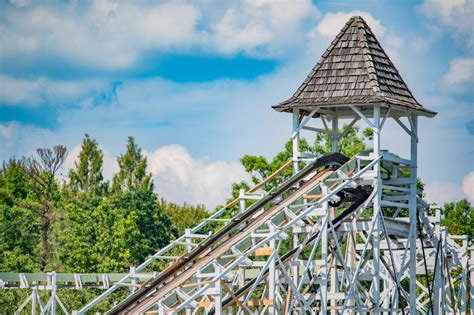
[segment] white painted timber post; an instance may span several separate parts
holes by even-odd
[[[374,314],[379,314],[380,296],[380,239],[381,231],[380,216],[383,214],[381,213],[374,222],[375,226],[374,230],[373,255],[374,276],[373,281],[373,300],[375,304]],[[382,194],[381,170],[379,161],[374,167],[375,173],[376,175],[374,183],[375,184],[376,194],[373,200],[373,215],[375,216],[380,211]],[[374,124],[373,147],[374,158],[377,158],[381,154],[380,149],[380,105],[376,105],[374,108],[374,118],[373,116]]]
[[[56,273],[54,270],[51,274],[52,295],[51,300],[51,315],[56,315],[56,287],[57,289],[56,282]]]
[[[462,240],[462,249],[463,253],[462,264],[462,271],[461,269],[462,274],[461,283],[459,288],[461,291],[461,314],[466,314],[467,308],[467,293],[466,295],[467,287],[467,273],[469,269],[469,257],[468,244],[468,240],[467,236],[464,236]]]
[[[299,127],[299,117],[300,113],[299,109],[293,109],[293,132],[294,136],[292,140],[293,158],[292,157],[293,163],[293,174],[295,174],[300,171],[299,170],[299,163],[298,165],[299,153],[300,138]]]
[[[331,309],[330,311],[331,315],[336,315],[336,302],[335,295],[337,291],[337,271],[336,266],[337,264],[336,259],[333,259],[333,266],[330,273],[330,290],[331,294],[330,303]],[[338,128],[338,117],[333,115],[332,120],[332,137],[331,141],[332,145],[331,150],[333,152],[338,152],[338,143],[339,139]],[[331,207],[330,209],[330,219],[334,221],[335,215],[335,209]]]
[[[296,287],[298,286],[299,272],[299,266],[295,263],[292,268],[293,277],[293,281]],[[297,228],[297,226],[295,225],[292,230],[293,234],[293,248],[297,248],[299,245],[299,236]]]
[[[337,152],[338,150],[338,143],[339,139],[338,128],[338,118],[337,116],[333,116],[332,119],[332,138],[331,140],[332,144],[331,151],[333,152]]]
[[[328,277],[328,236],[327,238],[328,231],[327,227],[329,223],[325,219],[321,232],[321,257],[322,261],[321,272],[320,297],[321,307],[320,315],[327,314],[327,295],[328,289],[327,291]],[[323,213],[328,214],[329,208],[328,201],[325,201],[322,206],[323,210]],[[328,195],[328,189],[326,185],[321,185],[322,195]]]
[[[37,287],[35,287],[37,286],[33,287],[32,296],[31,305],[32,303],[31,310],[31,314],[34,315],[36,314],[36,307],[37,291]]]
[[[216,281],[214,288],[215,289],[214,296],[214,302],[215,314],[220,315],[222,315],[222,305],[221,294],[222,290],[220,280],[218,281]]]
[[[133,294],[136,290],[137,279],[136,276],[136,270],[135,266],[131,266],[130,269],[130,285],[131,283],[130,289],[130,293]]]
[[[186,248],[186,252],[189,253],[192,251],[192,239],[191,235],[192,233],[191,229],[185,229],[185,242],[191,245],[187,245]],[[192,314],[192,310],[190,308],[186,308],[185,313],[187,314],[185,315],[190,315]]]
[[[440,268],[442,277],[441,278],[441,294],[440,301],[442,308],[442,314],[446,314],[450,308],[449,307],[449,300],[446,295],[447,295],[445,286],[448,280],[447,272],[445,268],[447,256],[447,241],[446,239],[447,235],[447,231],[445,227],[441,227],[442,242],[440,247],[441,263]],[[447,290],[447,291],[449,295],[449,290]]]
[[[417,233],[416,231],[417,219],[417,132],[417,114],[412,113],[410,117],[412,122],[411,135],[411,147],[410,151],[411,155],[410,182],[409,218],[410,222],[409,244],[410,246],[410,265],[409,269],[410,273],[409,281],[410,281],[409,287],[410,299],[410,314],[416,314],[416,303],[417,299],[416,294],[416,240]]]
[[[276,282],[275,275],[276,277],[275,271],[276,263],[275,258],[272,258],[272,259],[269,266],[269,273],[268,298],[272,301],[272,305],[270,305],[268,309],[268,314],[273,315],[277,314],[276,311],[275,301],[276,295]],[[274,252],[276,249],[276,242],[274,239],[270,241],[270,247]],[[270,233],[274,233],[275,231],[275,227],[272,223],[272,225],[270,225]]]
[[[245,211],[246,207],[245,192],[245,190],[244,189],[240,189],[239,192],[239,205],[240,211],[241,213]]]
[[[441,251],[436,254],[437,256],[434,257],[434,260],[437,261],[436,269],[434,271],[434,289],[433,287],[434,295],[433,299],[434,309],[434,315],[438,315],[442,313],[440,299],[441,294],[442,276],[442,251],[441,247],[439,247]],[[435,215],[436,219],[435,224],[435,235],[438,240],[435,246],[435,253],[437,252],[438,246],[443,246],[439,244],[441,239],[440,222],[441,216],[439,208],[435,208]]]
[[[349,269],[352,275],[353,273],[355,278],[355,271],[357,263],[356,262],[356,246],[357,242],[356,233],[354,230],[351,230],[348,235],[347,242],[347,260],[349,265]],[[348,302],[347,304],[351,307],[355,305],[355,299],[351,297]]]
[[[470,260],[468,264],[470,273],[470,310],[471,314],[474,313],[474,245],[472,248],[471,246],[470,256]]]

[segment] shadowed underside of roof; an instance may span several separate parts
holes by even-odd
[[[306,79],[291,98],[273,107],[277,111],[290,111],[294,108],[310,109],[315,107],[328,108],[343,106],[361,106],[365,107],[379,104],[414,110],[423,115],[431,117],[437,114],[417,102],[395,67],[382,48],[369,27],[363,19],[357,16],[350,19],[333,41]]]

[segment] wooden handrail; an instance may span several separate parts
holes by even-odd
[[[279,168],[273,173],[264,179],[248,191],[248,193],[252,193],[256,191],[278,175],[290,166],[291,166],[293,162],[294,161],[290,160],[283,165]],[[225,206],[224,208],[230,208],[238,204],[239,202],[239,198],[236,198]]]

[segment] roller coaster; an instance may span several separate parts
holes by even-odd
[[[191,229],[126,274],[114,276],[114,281],[105,283],[107,275],[97,276],[88,283],[104,291],[75,314],[89,314],[99,304],[121,288],[130,288],[130,295],[118,302],[107,314],[418,314],[468,314],[474,312],[474,248],[468,246],[468,237],[452,235],[441,224],[440,209],[424,202],[417,188],[417,173],[418,117],[432,117],[437,114],[418,103],[362,17],[353,17],[345,25],[300,87],[290,99],[275,106],[274,110],[290,113],[293,118],[293,157],[274,173],[248,191],[241,191],[239,197]],[[30,304],[41,303],[41,314],[55,314],[58,284],[80,290],[76,276],[58,280],[56,274],[28,280],[28,276],[0,274],[0,286],[6,289],[33,288],[33,294],[19,308],[20,313]],[[373,130],[372,148],[349,158],[338,152],[340,139],[359,121]],[[304,133],[324,132],[331,141],[331,152],[320,155],[300,151],[300,135]],[[393,123],[388,140],[398,131],[408,138],[410,153],[408,158],[382,149],[382,132],[388,120]],[[52,291],[51,300],[44,304],[37,294],[38,288]],[[162,270],[152,270],[158,261],[169,264]],[[60,302],[61,312],[68,312]],[[291,167],[291,176],[285,175]]]

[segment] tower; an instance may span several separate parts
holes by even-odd
[[[372,183],[375,193],[372,198],[372,218],[375,225],[372,234],[368,237],[373,237],[373,298],[375,302],[379,301],[381,292],[380,247],[384,209],[408,209],[409,232],[406,247],[409,251],[409,272],[410,312],[414,315],[416,308],[416,248],[418,195],[417,190],[417,174],[418,116],[434,117],[436,113],[422,106],[414,97],[366,22],[360,16],[354,16],[346,24],[327,49],[305,80],[291,98],[273,107],[277,111],[292,113],[293,119],[293,130],[291,136],[293,143],[293,169],[297,173],[301,161],[305,159],[299,150],[300,133],[305,130],[326,133],[332,141],[332,152],[337,152],[339,139],[360,120],[373,131],[372,149],[368,159],[382,158],[374,167]],[[404,159],[382,150],[381,133],[387,119],[393,119],[399,126],[401,132],[408,134],[410,145],[410,156]],[[409,170],[409,177],[397,180],[383,180],[382,161],[391,161],[397,166],[393,170],[401,173],[405,170]],[[321,123],[322,127],[309,126],[310,122],[317,120]],[[341,131],[340,120],[348,120],[346,127]],[[386,190],[404,192],[395,196],[391,193],[385,193]],[[333,285],[335,275],[333,271]]]

